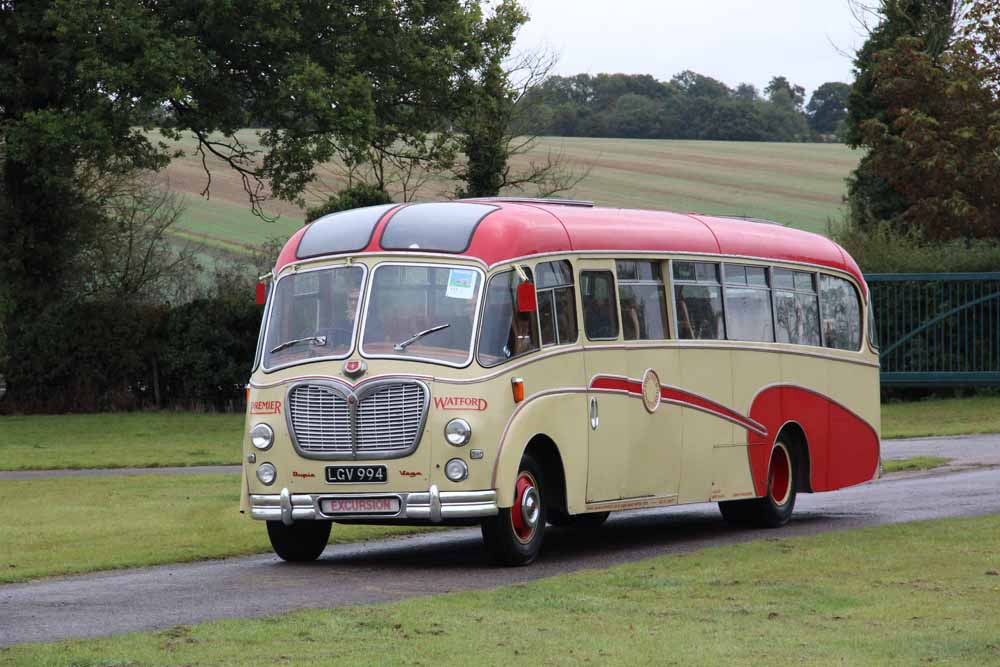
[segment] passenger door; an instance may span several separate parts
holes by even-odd
[[[642,407],[628,392],[623,380],[627,379],[627,365],[621,342],[621,328],[614,272],[615,268],[613,260],[584,260],[579,262],[579,280],[583,318],[583,344],[588,386],[588,413],[579,417],[588,420],[588,475],[586,499],[588,503],[616,500],[626,497],[631,462],[630,457],[631,434],[630,417],[633,409]]]

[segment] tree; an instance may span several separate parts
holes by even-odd
[[[307,210],[306,221],[308,223],[328,214],[356,208],[392,203],[392,198],[383,190],[373,185],[359,183],[342,190],[335,195],[330,197],[324,202]]]
[[[528,160],[527,165],[518,169],[514,159],[531,152],[537,135],[521,133],[538,124],[529,119],[538,112],[540,98],[529,94],[546,78],[555,63],[555,57],[545,52],[526,53],[512,58],[511,53],[517,30],[529,18],[517,0],[503,0],[483,23],[477,37],[484,51],[482,64],[465,83],[472,94],[458,122],[460,132],[458,143],[465,160],[455,167],[455,177],[462,183],[456,193],[459,197],[497,196],[503,190],[521,190],[533,186],[535,196],[544,197],[568,191],[586,175],[576,173],[568,167],[562,154],[548,152],[542,160]]]
[[[838,82],[826,82],[814,91],[806,108],[809,125],[815,135],[834,135],[838,133],[842,124],[847,117],[849,96],[851,88],[849,84]]]
[[[0,232],[0,295],[11,359],[17,356],[20,327],[73,292],[68,288],[78,252],[100,234],[106,220],[101,193],[87,190],[86,174],[123,175],[162,168],[175,152],[154,134],[154,119],[169,119],[170,126],[159,129],[169,140],[194,135],[199,155],[217,157],[241,175],[251,204],[259,213],[266,196],[294,199],[315,176],[312,167],[339,154],[360,155],[371,146],[392,139],[378,128],[399,121],[409,132],[438,122],[408,122],[410,114],[454,109],[463,73],[479,64],[482,54],[476,34],[483,19],[479,5],[465,0],[432,0],[418,3],[370,0],[363,4],[298,0],[96,0],[0,0],[0,208],[5,214]],[[245,142],[236,132],[254,120],[261,128],[255,143]],[[206,193],[212,182],[206,166]]]
[[[900,210],[888,221],[901,228],[918,229],[926,240],[938,241],[956,238],[1000,238],[1000,111],[1000,54],[1000,2],[996,0],[977,0],[969,5],[967,14],[952,43],[940,54],[928,50],[926,37],[908,35],[896,39],[892,47],[877,53],[870,71],[873,95],[884,103],[881,113],[863,122],[858,129],[863,146],[869,148],[867,167],[900,197]]]
[[[791,84],[785,76],[777,76],[772,78],[765,90],[765,94],[772,103],[795,111],[801,112],[805,97],[805,90],[803,86]]]
[[[871,142],[880,134],[879,146],[886,145],[898,135],[891,110],[894,103],[880,83],[887,70],[878,68],[879,61],[891,55],[903,39],[916,38],[920,44],[910,42],[910,52],[920,51],[928,58],[922,62],[938,67],[942,56],[951,44],[964,0],[881,0],[875,9],[856,5],[856,13],[860,16],[867,12],[878,19],[877,25],[870,29],[868,38],[856,55],[854,63],[855,80],[851,86],[848,115],[845,120],[845,140],[853,148],[873,148]],[[848,196],[850,223],[862,229],[873,228],[882,222],[898,221],[911,202],[886,176],[892,176],[877,166],[873,150],[869,150],[862,158],[857,168],[848,180]],[[919,108],[941,91],[924,89],[925,98],[916,100]]]
[[[746,101],[757,101],[760,97],[758,90],[754,85],[747,83],[740,83],[734,92],[734,97]]]
[[[618,98],[610,115],[609,123],[615,136],[641,138],[653,138],[659,135],[662,108],[656,101],[648,97],[632,93],[628,93]]]

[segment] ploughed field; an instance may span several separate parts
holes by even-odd
[[[600,205],[767,218],[820,234],[827,231],[828,222],[842,219],[845,179],[856,165],[860,154],[840,144],[806,144],[541,137],[530,154],[518,157],[517,165],[544,160],[547,154],[561,154],[584,179],[566,196],[593,200]],[[243,252],[274,237],[288,238],[304,221],[303,209],[287,202],[271,201],[264,207],[269,214],[281,216],[276,222],[265,222],[251,214],[240,177],[216,160],[210,160],[213,169],[210,199],[201,196],[207,181],[199,158],[191,155],[175,160],[160,176],[165,186],[184,195],[188,208],[175,230],[178,241],[193,241],[215,249]],[[319,179],[303,197],[308,206],[344,187],[343,173],[334,163],[318,169]],[[453,181],[433,178],[420,189],[416,199],[429,200],[448,196],[458,185]],[[253,131],[241,131],[240,138],[250,147],[257,144]],[[190,151],[194,141],[181,141],[176,146]],[[505,194],[531,196],[531,191]]]

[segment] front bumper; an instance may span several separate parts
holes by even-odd
[[[285,487],[277,495],[251,495],[251,517],[260,520],[281,520],[286,526],[300,520],[358,520],[369,519],[381,521],[404,520],[425,520],[431,523],[440,523],[450,520],[477,518],[493,516],[498,513],[496,492],[492,490],[482,491],[440,491],[436,485],[432,485],[427,492],[407,493],[331,494],[293,494]],[[393,515],[347,514],[330,515],[322,513],[320,502],[325,499],[373,498],[374,497],[394,497],[400,500],[400,511]]]

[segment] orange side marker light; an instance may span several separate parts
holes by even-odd
[[[524,389],[524,378],[516,377],[511,379],[512,390],[514,402],[518,403],[523,401],[525,396]]]

